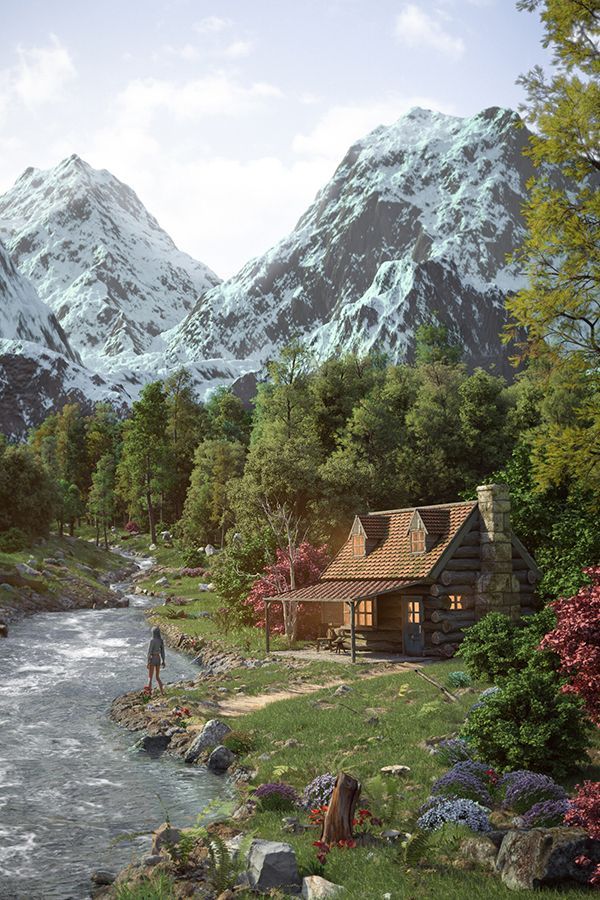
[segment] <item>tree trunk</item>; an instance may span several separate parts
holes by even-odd
[[[339,773],[324,821],[320,840],[330,845],[342,841],[348,841],[353,839],[352,824],[355,810],[361,791],[361,785],[356,779],[344,773]]]
[[[107,527],[107,522],[105,517],[103,521],[104,544],[106,550],[110,549],[109,548],[108,540]]]
[[[155,512],[152,499],[151,482],[151,474],[150,470],[147,470],[146,475],[146,495],[148,512],[149,526],[151,537],[151,542],[155,544],[157,543],[156,527],[155,520]]]
[[[69,534],[71,537],[74,536],[75,523],[75,519],[71,519],[69,523]]]
[[[99,546],[100,534],[100,528],[99,519],[97,516],[95,520],[96,531],[95,544],[97,548]]]

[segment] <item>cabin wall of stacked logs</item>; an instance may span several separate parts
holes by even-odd
[[[456,549],[441,574],[437,583],[431,585],[424,606],[425,655],[446,658],[453,656],[464,636],[464,630],[474,624],[480,617],[477,607],[477,582],[481,573],[481,549],[480,530],[478,525],[464,537],[460,547]],[[522,615],[532,615],[536,610],[536,575],[513,545],[512,559],[513,577],[518,582]],[[461,596],[461,610],[451,610],[451,597]]]

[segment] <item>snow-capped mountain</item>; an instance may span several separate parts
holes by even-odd
[[[71,348],[65,335],[54,314],[40,299],[33,285],[22,275],[17,270],[5,246],[0,241],[0,337],[36,343],[62,354],[72,361],[77,362],[78,358]]]
[[[200,296],[220,281],[208,267],[180,251],[145,208],[133,190],[105,170],[95,170],[74,154],[52,169],[45,171],[28,168],[7,193],[0,197],[0,233],[18,269],[33,283],[41,299],[54,311],[71,344],[87,366],[104,371],[117,371],[133,363],[136,357],[160,346],[160,333],[180,323]]]
[[[495,107],[465,119],[415,108],[391,126],[378,128],[350,148],[330,182],[319,193],[292,233],[261,257],[246,264],[238,274],[202,295],[191,315],[168,335],[172,358],[253,358],[258,366],[294,336],[303,336],[322,358],[348,348],[387,350],[394,360],[411,359],[416,327],[436,316],[464,346],[467,363],[506,369],[506,355],[498,336],[505,320],[504,297],[524,284],[522,276],[505,258],[524,236],[521,208],[533,167],[521,153],[529,135],[517,113]]]

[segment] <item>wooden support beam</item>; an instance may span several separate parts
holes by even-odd
[[[351,649],[351,662],[356,663],[356,600],[345,601],[349,607],[350,613],[350,627]]]
[[[270,653],[270,604],[268,600],[265,603],[265,639],[266,653]]]

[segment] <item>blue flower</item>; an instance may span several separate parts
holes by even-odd
[[[417,826],[423,830],[430,831],[437,830],[447,823],[461,824],[476,832],[487,832],[491,830],[488,813],[490,811],[478,803],[469,799],[460,798],[451,800],[444,800],[440,798],[440,802],[433,804],[417,821]]]

